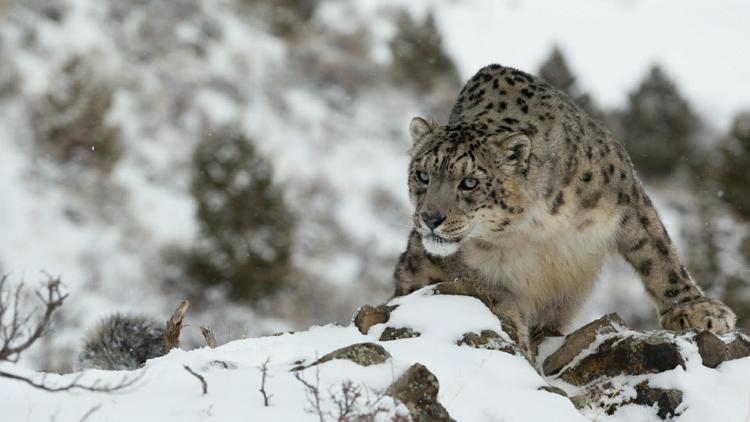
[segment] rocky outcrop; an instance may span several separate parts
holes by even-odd
[[[418,422],[433,422],[453,421],[444,407],[438,402],[437,397],[439,389],[439,383],[437,378],[424,366],[418,363],[413,365],[406,371],[387,389],[386,394],[396,399],[404,404],[407,408],[413,421]]]
[[[697,349],[704,365],[713,368],[728,360],[750,356],[750,337],[738,332],[719,337],[709,332],[640,331],[629,329],[624,321],[616,314],[609,314],[582,327],[564,337],[559,347],[547,356],[539,366],[540,373],[554,386],[543,386],[538,389],[564,396],[583,412],[604,412],[611,415],[624,405],[638,405],[653,408],[657,416],[666,419],[678,417],[683,397],[681,391],[651,386],[646,376],[686,366],[686,347],[692,347],[693,360]],[[387,390],[387,394],[405,404],[415,421],[452,421],[445,408],[437,400],[439,385],[437,378],[426,366],[416,363],[400,376]],[[378,340],[384,342],[410,339],[414,341],[423,334],[405,325],[402,318],[397,325],[391,321],[391,315],[399,306],[391,304],[378,306],[362,306],[352,321],[362,334],[370,333],[373,326],[380,325]],[[516,328],[499,316],[502,330],[480,329],[465,333],[454,341],[457,346],[488,350],[525,356],[516,343]],[[361,365],[381,363],[389,359],[388,352],[376,343],[364,343],[347,347],[330,353],[317,361],[313,365],[333,359],[349,359]],[[496,305],[490,296],[484,294],[479,286],[456,283],[443,283],[431,287],[428,295],[457,295],[474,297],[492,311]]]

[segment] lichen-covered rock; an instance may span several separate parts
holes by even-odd
[[[648,335],[633,335],[623,338],[613,337],[605,341],[592,353],[584,357],[574,365],[563,371],[560,378],[571,384],[580,386],[602,377],[612,377],[618,375],[637,375],[667,371],[679,366],[685,367],[683,358],[671,335],[653,332]]]
[[[694,340],[698,348],[699,353],[702,357],[703,365],[713,368],[717,367],[721,363],[725,361],[727,357],[727,345],[721,339],[711,332],[705,330],[700,332],[695,336]]]
[[[379,341],[389,341],[409,338],[418,337],[422,334],[408,327],[395,328],[391,327],[387,327],[380,336]]]
[[[677,415],[677,408],[682,402],[682,392],[674,389],[667,389],[653,388],[649,386],[647,381],[643,381],[635,387],[637,395],[632,403],[651,407],[656,405],[657,409],[657,415],[663,419],[671,418]]]
[[[616,314],[609,314],[590,323],[567,335],[562,346],[545,359],[542,368],[544,374],[549,376],[557,373],[596,340],[597,336],[620,332],[626,328],[625,322]]]
[[[552,386],[546,385],[545,386],[541,386],[537,389],[541,391],[546,391],[551,393],[560,395],[564,397],[568,398],[568,394],[563,390],[560,388]]]
[[[745,357],[750,356],[750,338],[745,333],[737,332],[733,334],[734,336],[734,340],[727,344],[727,360],[739,359]]]
[[[750,356],[750,338],[739,332],[734,333],[728,336],[719,337],[712,333],[704,330],[698,333],[693,339],[697,346],[705,366],[713,368],[726,361]]]
[[[365,305],[358,309],[353,319],[354,324],[362,334],[366,334],[373,325],[387,322],[390,318],[390,313],[397,308],[397,305],[381,305],[377,306]]]
[[[464,334],[462,338],[456,342],[458,346],[466,345],[474,348],[500,351],[512,354],[522,354],[518,346],[504,339],[496,332],[492,330],[482,330],[479,334],[472,332]]]
[[[410,367],[387,389],[386,394],[403,403],[409,411],[411,417],[414,422],[432,422],[453,421],[445,408],[437,401],[437,397],[439,389],[439,383],[436,377],[423,365],[416,363]]]
[[[663,419],[671,418],[678,415],[677,409],[682,402],[682,394],[679,390],[655,388],[650,386],[647,381],[643,381],[631,387],[626,384],[616,384],[610,381],[593,383],[585,388],[584,393],[570,398],[575,407],[580,410],[591,409],[598,413],[603,412],[611,416],[620,408],[625,405],[634,404],[650,407],[656,407],[657,415]]]
[[[351,361],[362,366],[367,366],[384,363],[392,356],[380,345],[372,343],[358,343],[338,349],[325,355],[307,367],[315,366],[335,359],[343,359]]]

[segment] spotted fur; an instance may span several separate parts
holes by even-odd
[[[707,299],[680,262],[674,246],[634,170],[627,152],[607,128],[584,112],[568,96],[539,79],[521,71],[493,64],[480,70],[462,89],[446,126],[415,117],[410,127],[413,143],[409,175],[409,193],[415,207],[414,226],[407,249],[396,269],[396,295],[405,294],[426,285],[443,281],[479,281],[521,316],[515,322],[526,334],[531,327],[536,332],[562,332],[586,298],[606,257],[618,252],[634,267],[659,311],[664,329],[707,329],[719,334],[734,329],[735,315],[721,302]],[[437,216],[445,218],[431,231],[424,219],[439,220]],[[468,178],[477,181],[475,189],[461,188]]]

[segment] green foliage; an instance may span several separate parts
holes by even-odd
[[[455,89],[459,88],[460,80],[456,67],[453,61],[443,48],[442,39],[432,14],[428,14],[422,22],[415,22],[407,12],[401,11],[396,18],[397,32],[389,44],[393,59],[392,66],[392,72],[397,83],[412,85],[423,93],[431,91],[440,85]]]
[[[106,120],[112,104],[113,89],[111,85],[99,77],[91,60],[84,57],[75,57],[66,62],[51,84],[51,89],[36,102],[34,110],[34,120],[37,131],[36,143],[40,152],[63,164],[95,169],[106,173],[110,171],[121,158],[123,150],[119,128]]]
[[[272,182],[272,169],[270,164],[256,153],[251,142],[236,129],[223,128],[207,135],[200,143],[193,154],[193,162],[191,192],[197,202],[197,214],[201,238],[187,260],[186,271],[190,277],[207,284],[226,284],[237,297],[247,299],[258,299],[270,293],[282,285],[290,270],[290,259],[293,224],[292,216],[285,206],[281,192]]]
[[[262,15],[269,26],[270,31],[274,34],[288,39],[292,39],[304,34],[306,29],[309,25],[312,18],[319,3],[319,0],[243,0],[243,3]]]
[[[576,79],[568,66],[567,62],[558,46],[554,46],[548,58],[544,61],[540,67],[538,74],[541,78],[551,85],[570,95],[574,94],[573,89]]]
[[[539,77],[548,83],[569,95],[581,107],[593,116],[604,120],[604,114],[598,109],[589,95],[582,90],[580,86],[576,83],[576,78],[569,67],[561,49],[557,46],[554,46],[549,56],[541,65],[538,72]]]
[[[630,153],[636,167],[645,177],[660,178],[669,175],[681,164],[689,160],[692,151],[691,140],[702,125],[688,103],[681,95],[675,85],[658,66],[653,66],[638,88],[629,94],[627,109],[618,116],[622,139]]]
[[[728,138],[722,152],[722,165],[718,177],[723,193],[723,198],[739,216],[746,220],[750,220],[750,111],[736,115]]]

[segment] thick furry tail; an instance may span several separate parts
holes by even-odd
[[[101,321],[88,332],[84,340],[83,348],[78,357],[78,367],[83,368],[91,368],[113,370],[124,370],[137,369],[149,359],[165,355],[165,330],[164,323],[141,316],[131,315],[114,314]]]

